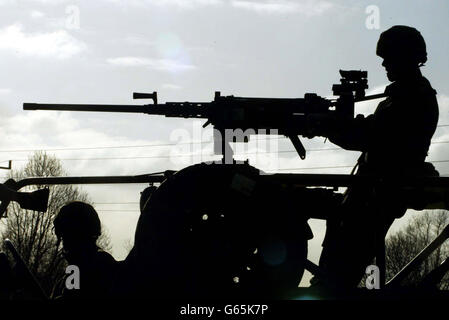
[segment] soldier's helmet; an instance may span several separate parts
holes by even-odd
[[[54,220],[54,228],[56,236],[59,238],[69,237],[74,238],[86,238],[97,239],[101,234],[101,223],[98,215],[95,209],[90,205],[86,203],[78,201],[69,203],[62,207]]]
[[[400,25],[396,25],[381,33],[379,40],[377,44],[376,54],[385,59],[389,58],[398,61],[402,61],[407,60],[422,66],[427,60],[426,45],[424,39],[419,31],[412,27]]]

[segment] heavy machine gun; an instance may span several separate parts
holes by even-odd
[[[60,104],[24,103],[23,110],[53,110],[76,111],[140,113],[170,117],[208,119],[203,128],[212,123],[214,130],[214,153],[223,155],[223,163],[233,164],[233,153],[228,142],[248,142],[250,134],[269,134],[284,135],[290,139],[301,159],[305,158],[306,150],[297,136],[302,135],[307,136],[308,129],[312,122],[308,120],[317,117],[334,117],[341,119],[354,117],[354,102],[380,98],[386,96],[382,94],[365,96],[365,91],[368,87],[367,80],[367,71],[360,71],[354,70],[348,71],[340,70],[341,79],[339,84],[334,84],[332,88],[333,95],[339,97],[335,99],[324,98],[314,93],[306,93],[303,98],[263,98],[222,96],[220,92],[215,92],[215,99],[211,102],[167,102],[159,105],[157,92],[149,93],[133,93],[133,99],[153,99],[153,104],[144,105]]]

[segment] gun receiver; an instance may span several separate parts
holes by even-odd
[[[303,98],[264,98],[221,96],[220,92],[215,92],[215,99],[211,102],[167,102],[163,104],[158,104],[157,93],[133,93],[133,99],[152,99],[154,103],[143,105],[107,105],[99,104],[95,105],[81,104],[55,104],[23,103],[23,110],[50,110],[73,111],[108,112],[142,113],[152,115],[162,115],[168,117],[191,118],[202,118],[207,120],[203,127],[212,124],[219,137],[214,138],[215,144],[215,152],[224,155],[223,162],[232,163],[232,149],[228,146],[229,140],[226,130],[233,130],[232,142],[247,142],[250,134],[269,134],[284,135],[291,140],[299,156],[304,160],[306,152],[298,137],[300,135],[307,135],[307,117],[314,114],[353,118],[355,102],[384,97],[384,95],[365,97],[365,91],[368,87],[367,82],[367,72],[354,70],[348,71],[340,70],[341,83],[333,86],[333,94],[339,97],[333,100],[321,97],[314,93],[306,93]],[[243,132],[243,136],[235,133],[237,130]]]

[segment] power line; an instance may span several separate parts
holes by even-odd
[[[150,144],[138,145],[132,145],[106,146],[84,147],[72,147],[50,148],[44,148],[22,149],[0,150],[0,153],[10,152],[24,152],[47,151],[63,151],[86,150],[111,149],[137,148],[160,147],[164,147],[182,145],[208,144],[215,142],[212,140],[208,140],[206,141],[196,141],[173,143]],[[272,140],[289,139],[284,136],[279,136],[272,138],[255,138],[251,141],[267,141]],[[342,148],[324,148],[322,149],[312,149],[307,151],[338,150]],[[437,141],[431,143],[449,143],[449,141]],[[439,125],[436,127],[449,127],[449,123],[444,125]]]
[[[99,205],[124,205],[139,204],[139,202],[95,202],[92,204]]]
[[[122,210],[116,209],[104,210],[100,209],[95,211],[102,212],[131,212],[140,213],[140,211],[138,210]]]
[[[212,141],[203,141],[201,142],[189,142],[175,143],[153,144],[140,145],[124,146],[125,145],[117,146],[107,146],[85,147],[78,147],[56,148],[50,148],[44,149],[46,148],[28,149],[6,150],[0,150],[0,152],[24,152],[47,151],[60,151],[83,150],[87,150],[108,149],[112,149],[117,148],[115,149],[126,148],[136,148],[153,147],[172,146],[176,145],[193,144],[204,144],[214,142]]]
[[[161,155],[143,156],[121,157],[105,157],[83,158],[62,158],[58,160],[70,161],[93,160],[93,161],[98,160],[118,160],[141,159],[161,158],[184,157],[208,157],[221,156],[214,154],[177,154],[173,155]],[[243,153],[239,153],[233,155],[235,156],[243,156],[257,154],[267,154],[290,153],[296,153],[296,150],[283,150],[279,151],[258,151]],[[321,149],[308,149],[307,152],[330,151],[339,151],[345,149],[337,148],[323,148]],[[11,161],[27,161],[30,159],[11,159]]]
[[[104,146],[88,147],[78,147],[56,148],[46,148],[48,149],[42,148],[27,149],[5,150],[0,150],[0,152],[21,152],[44,151],[60,151],[83,150],[88,150],[107,149],[133,148],[156,147],[164,147],[182,145],[202,144],[206,144],[213,143],[215,140],[207,140],[205,141],[192,141],[188,142],[168,143],[155,144],[135,145]],[[256,138],[250,139],[253,141],[264,141],[284,139],[289,139],[283,136],[277,136],[279,137],[265,138]]]
[[[334,169],[347,168],[351,168],[355,166],[353,165],[342,165],[340,166],[325,166],[305,167],[285,168],[280,168],[275,170],[278,171],[297,170],[308,170],[327,169]],[[449,158],[448,160],[437,160],[429,161],[427,162],[434,163],[445,163],[449,162]],[[40,178],[38,177],[25,177],[28,178]],[[4,177],[0,177],[1,178],[9,178],[6,176],[2,176]]]
[[[84,161],[113,160],[130,160],[145,159],[162,158],[162,159],[166,158],[179,157],[183,158],[199,156],[204,157],[215,156],[217,155],[209,154],[201,154],[195,155],[182,154],[178,155],[172,155],[150,156],[144,156],[122,157],[108,157],[86,158],[62,158],[58,160],[67,161]],[[30,160],[28,159],[12,159],[12,161],[21,162]]]
[[[80,158],[61,158],[58,160],[67,161],[88,161],[111,160],[126,160],[149,159],[161,159],[178,158],[201,157],[214,157],[221,156],[214,154],[176,154],[174,155],[161,155],[141,156],[119,157],[102,157]],[[243,156],[263,154],[282,154],[295,153],[298,151],[292,150],[283,150],[279,151],[258,151],[242,153],[237,153],[233,156]],[[340,148],[335,148],[327,148],[311,149],[305,150],[308,152],[333,151],[351,151]],[[30,160],[28,159],[9,159],[12,161],[21,162]],[[431,144],[444,143],[449,143],[449,141],[436,141]]]
[[[161,155],[143,156],[121,157],[104,157],[82,158],[62,158],[58,160],[70,161],[93,160],[91,161],[102,160],[118,160],[141,159],[161,158],[184,157],[199,157],[197,156],[207,157],[218,156],[214,154],[179,154],[177,155]],[[255,154],[265,154],[294,153],[298,153],[294,150],[283,150],[279,151],[259,151],[245,153],[235,154],[233,155],[237,156],[243,156]],[[351,150],[346,150],[339,147],[335,147],[331,148],[324,148],[310,149],[306,149],[307,152],[337,151],[349,151]],[[1,161],[0,162],[10,161],[8,160],[21,162],[23,161],[27,161],[30,159],[10,159]],[[435,141],[430,144],[440,144],[449,143],[449,139],[448,141]],[[49,151],[49,149],[43,151]],[[0,151],[1,152],[7,152],[5,151]],[[114,146],[110,148],[115,148]],[[32,151],[31,149],[27,151]]]
[[[285,168],[277,169],[278,171],[295,170],[303,170],[322,169],[330,169],[347,168],[351,168],[355,166],[353,165],[348,165],[350,166],[345,165],[343,166],[330,166],[316,167],[312,167],[294,168]],[[449,160],[436,160],[434,161],[429,161],[427,162],[434,163],[442,163],[449,162]]]
[[[285,168],[277,169],[277,171],[298,170],[307,170],[324,169],[332,169],[347,168],[351,168],[355,166],[353,165],[346,165],[344,166],[328,166],[312,167],[294,168]]]

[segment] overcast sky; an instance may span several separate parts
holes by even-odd
[[[280,1],[222,0],[109,0],[86,1],[61,0],[0,0],[0,135],[0,167],[12,159],[14,170],[23,166],[31,150],[44,150],[59,157],[70,175],[124,175],[141,174],[181,168],[211,157],[186,157],[178,155],[211,153],[211,144],[172,146],[147,146],[178,142],[179,133],[186,132],[188,141],[203,139],[196,134],[201,123],[190,120],[128,114],[83,113],[40,111],[22,111],[22,102],[77,103],[132,103],[132,92],[158,92],[160,101],[211,101],[216,90],[225,95],[265,97],[302,97],[307,91],[330,97],[332,84],[339,81],[338,69],[360,69],[368,71],[370,89],[368,93],[381,93],[388,83],[380,58],[374,54],[380,32],[398,24],[414,26],[423,34],[428,47],[428,61],[422,71],[437,91],[441,118],[433,142],[449,141],[449,93],[449,3],[445,1],[332,1],[284,0]],[[359,153],[335,149],[334,145],[319,138],[305,141],[306,149],[332,148],[327,151],[310,151],[306,160],[300,160],[294,152],[277,154],[267,153],[255,155],[255,151],[274,151],[269,146],[250,144],[246,148],[252,165],[272,172],[349,173]],[[113,241],[113,255],[118,259],[125,258],[127,242],[132,240],[138,216],[139,193],[146,185],[108,186],[82,187],[90,194]],[[325,228],[323,221],[311,221],[315,237],[309,244],[309,258],[317,263]],[[449,160],[449,143],[433,143],[427,160],[434,161]],[[357,104],[357,113],[369,114],[374,111],[377,102]],[[277,148],[283,151],[294,150],[288,140],[279,139]],[[449,174],[449,162],[436,162],[435,166],[444,175]],[[326,169],[309,169],[316,167],[334,167]]]

